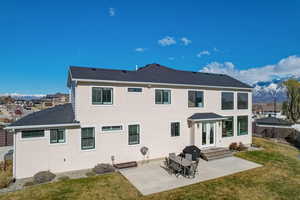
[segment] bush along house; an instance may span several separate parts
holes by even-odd
[[[40,171],[49,170],[54,173],[91,168],[98,163],[121,163],[142,160],[146,157],[141,152],[142,147],[148,148],[146,159],[154,159],[165,157],[171,152],[180,153],[187,146],[193,145],[201,149],[220,147],[227,147],[234,142],[241,142],[246,145],[250,145],[252,141],[251,124],[252,96],[252,88],[248,85],[226,75],[177,70],[156,64],[149,64],[134,71],[97,68],[78,67],[70,66],[68,74],[67,86],[70,90],[70,103],[57,106],[31,114],[6,127],[14,132],[14,177],[19,178],[30,177]]]

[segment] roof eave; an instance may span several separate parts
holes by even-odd
[[[195,87],[206,88],[221,89],[225,89],[242,90],[246,90],[250,92],[252,92],[253,88],[245,87],[236,87],[218,86],[199,85],[185,84],[178,84],[168,83],[150,82],[144,82],[128,81],[124,81],[108,80],[90,79],[85,79],[73,78],[72,81],[81,82],[92,82],[111,83],[117,83],[136,84],[155,85],[161,85],[172,86],[176,86]]]
[[[64,124],[50,124],[46,125],[48,124],[42,125],[32,125],[16,126],[8,126],[3,129],[7,130],[11,130],[28,129],[32,129],[43,128],[47,128],[64,127],[75,127],[80,126],[80,123],[66,123]]]
[[[219,121],[229,119],[224,117],[222,118],[215,118],[201,119],[188,119],[188,120],[193,122],[208,121]]]

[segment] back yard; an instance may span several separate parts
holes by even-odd
[[[116,173],[86,178],[62,181],[41,185],[29,187],[24,190],[6,194],[0,196],[0,200],[27,200],[43,200],[48,199],[59,200],[68,199],[77,200],[100,199],[114,200],[121,199],[138,199],[151,200],[174,199],[178,200],[183,199],[228,199],[232,200],[239,199],[285,199],[287,200],[300,199],[300,166],[299,151],[292,147],[280,144],[276,144],[267,140],[255,138],[254,143],[260,145],[266,149],[262,151],[243,152],[236,155],[240,157],[252,161],[265,165],[264,166],[253,170],[243,172],[229,176],[188,186],[168,191],[147,196],[142,196],[121,174]]]

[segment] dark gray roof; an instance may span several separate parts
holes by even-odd
[[[92,68],[82,67],[70,66],[70,72],[73,79],[81,79],[104,80],[120,81],[135,82],[143,82],[158,83],[175,84],[198,85],[204,86],[227,87],[233,87],[251,89],[252,87],[229,76],[229,75],[198,72],[186,71],[178,70],[159,65],[160,64],[150,64],[140,68],[136,71],[126,70],[118,70],[98,68]]]
[[[79,123],[75,121],[75,118],[73,110],[71,103],[67,103],[69,104],[60,105],[30,114],[24,117],[9,125],[8,127],[17,126],[23,126],[42,125],[65,124],[74,123]]]
[[[196,120],[202,120],[217,119],[222,119],[226,118],[226,117],[219,115],[215,113],[196,113],[194,114],[190,117],[187,119]]]
[[[267,117],[265,118],[257,119],[256,122],[256,124],[261,125],[267,125],[282,126],[290,126],[294,124],[290,122],[285,120],[273,117]]]

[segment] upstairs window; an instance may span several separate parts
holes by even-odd
[[[28,131],[22,131],[22,138],[31,138],[44,137],[44,130],[32,130]]]
[[[158,104],[171,104],[171,92],[170,90],[166,90],[156,89],[155,92],[155,103]]]
[[[102,130],[103,132],[110,131],[121,131],[123,129],[122,125],[119,125],[115,126],[102,126]]]
[[[50,129],[50,142],[51,144],[58,143],[65,143],[65,130],[63,129]]]
[[[94,128],[82,128],[81,131],[81,149],[83,150],[94,149],[95,147],[95,139]]]
[[[222,110],[232,110],[234,107],[234,93],[232,92],[222,92],[222,100],[221,98],[222,104],[221,102],[222,106]]]
[[[113,88],[109,88],[93,87],[92,90],[92,104],[95,105],[111,105],[113,102]]]
[[[228,117],[227,119],[223,121],[222,126],[222,137],[230,137],[234,135],[234,117]]]
[[[203,91],[188,91],[188,107],[203,107],[204,103],[203,96]]]
[[[248,109],[248,93],[239,93],[237,94],[238,102],[238,109]]]
[[[248,116],[238,116],[237,123],[238,121],[238,135],[247,135],[248,133]]]
[[[180,136],[180,123],[178,122],[172,122],[171,125],[171,135],[172,137],[179,136]]]
[[[128,92],[142,92],[142,88],[128,88]]]

